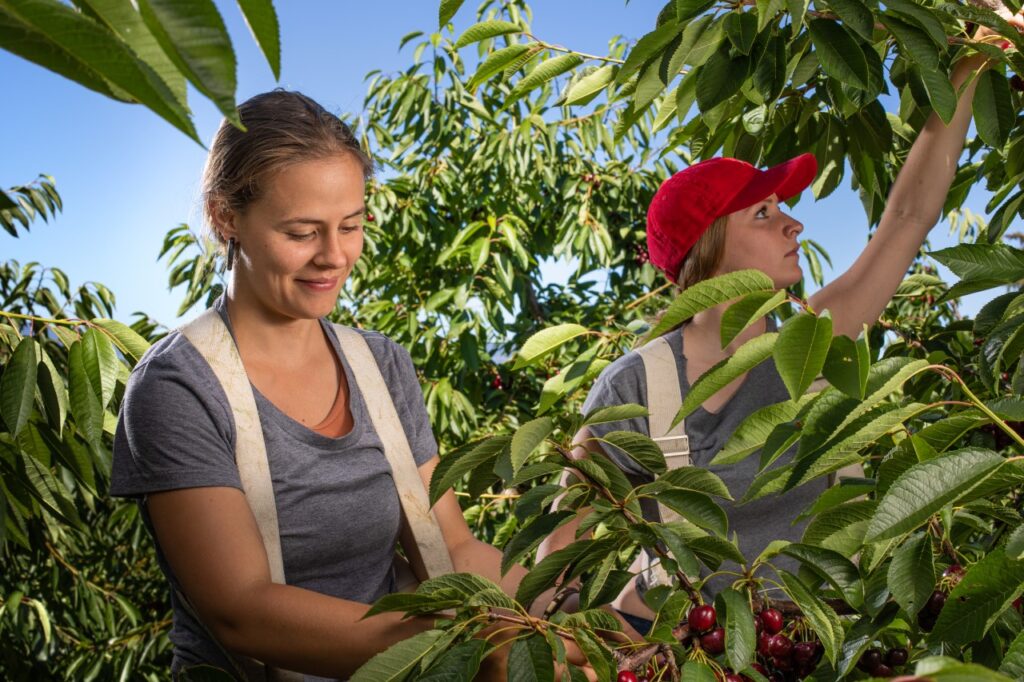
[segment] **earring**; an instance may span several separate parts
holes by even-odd
[[[226,270],[231,271],[234,265],[236,246],[236,240],[233,238],[229,238],[228,242],[226,260]]]

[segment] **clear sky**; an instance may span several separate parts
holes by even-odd
[[[0,154],[0,187],[30,182],[40,171],[54,175],[65,209],[50,224],[38,223],[16,240],[0,232],[0,260],[35,261],[65,270],[75,286],[89,280],[105,283],[117,296],[119,319],[128,320],[133,311],[143,310],[166,325],[174,326],[181,295],[167,290],[167,272],[157,258],[165,231],[185,221],[198,227],[198,186],[206,151],[147,109],[111,100],[0,50],[0,70],[9,98],[0,109],[3,148]],[[411,63],[411,45],[398,52],[400,37],[414,30],[436,30],[438,0],[276,0],[282,32],[282,77],[277,84],[232,2],[219,2],[235,46],[239,64],[237,100],[279,86],[303,91],[334,111],[358,113],[365,93],[364,75],[375,68],[394,73]],[[535,35],[590,53],[602,53],[615,33],[634,41],[651,29],[663,0],[533,0]],[[832,278],[850,264],[866,242],[866,221],[858,198],[845,186],[817,205],[808,194],[795,211],[809,235],[830,251],[835,267],[825,278]],[[209,141],[221,119],[213,105],[192,91],[190,100],[200,138]],[[472,23],[477,1],[468,0],[456,19],[457,33]],[[932,231],[933,248],[951,245],[945,225]],[[967,205],[980,213],[985,197],[978,190]],[[565,269],[556,266],[548,269],[555,278]],[[977,302],[967,302],[966,310],[976,310]]]

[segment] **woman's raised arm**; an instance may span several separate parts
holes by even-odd
[[[948,126],[933,112],[913,144],[906,161],[894,183],[875,234],[849,270],[809,298],[810,305],[817,311],[827,309],[832,313],[834,333],[857,337],[864,324],[873,324],[887,305],[930,231],[937,221],[954,177],[972,115],[972,100],[977,81],[976,76],[987,67],[987,59],[979,54],[960,60],[954,69],[951,80],[954,88],[960,93],[956,113]],[[1024,21],[1018,15],[1010,21],[1019,28],[1024,28]]]

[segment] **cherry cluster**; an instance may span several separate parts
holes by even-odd
[[[757,653],[760,659],[758,663],[753,664],[753,668],[773,682],[785,682],[804,678],[812,673],[824,654],[824,646],[812,635],[794,624],[787,625],[781,612],[773,608],[767,608],[756,614],[755,623],[758,632]]]
[[[634,246],[634,260],[637,265],[642,266],[650,261],[649,253],[646,247],[640,243],[636,243]]]
[[[898,668],[906,664],[909,658],[909,652],[904,648],[898,647],[889,649],[883,653],[881,649],[872,647],[866,650],[857,663],[857,667],[873,677],[880,677],[885,678],[893,676]]]

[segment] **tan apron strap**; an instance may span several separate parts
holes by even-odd
[[[365,402],[375,430],[381,440],[400,499],[405,520],[418,548],[424,574],[421,579],[433,578],[455,571],[439,525],[430,507],[428,496],[388,388],[365,338],[356,330],[340,325],[333,325],[340,343]]]
[[[233,414],[235,429],[235,459],[244,493],[257,524],[267,556],[272,582],[286,584],[281,548],[277,512],[262,428],[252,388],[236,346],[226,325],[215,309],[208,309],[194,320],[183,326],[180,331],[207,361],[225,392]],[[264,676],[268,681],[301,682],[302,674],[266,667]]]

